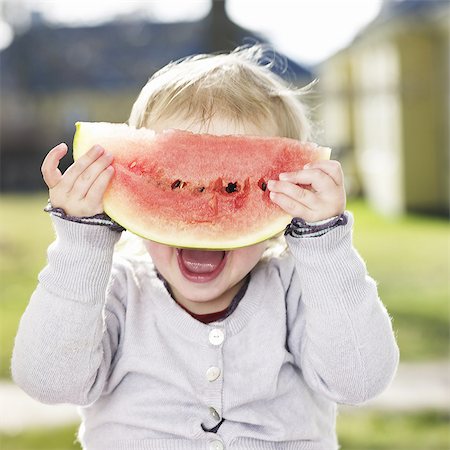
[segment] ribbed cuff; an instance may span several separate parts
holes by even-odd
[[[39,281],[47,289],[54,294],[63,298],[89,303],[103,302],[110,274],[115,243],[119,240],[120,234],[106,227],[76,223],[52,216],[52,220],[58,237],[50,246],[48,250],[48,264],[39,275]]]
[[[347,223],[342,226],[335,227],[323,235],[312,239],[297,239],[291,236],[286,236],[286,240],[296,261],[296,268],[302,285],[302,299],[305,304],[323,310],[333,311],[344,308],[354,308],[366,299],[369,290],[374,285],[373,280],[367,278],[366,265],[352,245],[352,237],[353,217],[350,212],[345,212]]]
[[[106,213],[97,214],[93,216],[85,217],[81,217],[71,216],[66,214],[65,210],[61,208],[53,207],[49,199],[48,202],[44,210],[44,211],[49,213],[50,215],[58,217],[68,221],[84,224],[91,225],[97,225],[106,226],[112,230],[118,232],[125,231],[125,228],[120,225],[109,217]]]
[[[295,217],[286,228],[284,234],[297,238],[309,238],[322,236],[333,229],[333,228],[347,224],[347,216],[344,214],[339,214],[341,215],[317,222],[306,222],[304,219]]]

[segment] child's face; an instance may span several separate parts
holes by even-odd
[[[144,244],[158,270],[168,283],[176,300],[192,312],[202,314],[220,311],[227,307],[244,282],[246,276],[258,262],[267,247],[266,242],[239,249],[227,251],[207,251],[187,249],[180,249],[146,240]],[[181,129],[199,133],[220,134],[241,134],[275,136],[276,131],[273,125],[267,124],[264,128],[249,124],[234,124],[229,121],[214,118],[207,126],[177,121],[160,121],[153,128],[158,131],[171,128]]]

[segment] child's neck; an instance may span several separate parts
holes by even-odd
[[[209,314],[225,310],[229,307],[233,299],[244,284],[246,279],[242,280],[220,296],[214,299],[202,302],[198,302],[187,299],[180,294],[175,288],[171,287],[171,292],[175,300],[186,309],[190,312],[198,315]]]

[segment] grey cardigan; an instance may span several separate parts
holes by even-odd
[[[353,218],[349,212],[347,225],[337,227],[320,237],[304,238],[286,237],[289,249],[284,256],[261,261],[252,271],[249,285],[236,310],[223,321],[204,324],[193,318],[172,299],[149,259],[113,257],[113,248],[120,234],[105,227],[75,223],[53,217],[58,239],[49,247],[47,267],[39,274],[39,283],[21,320],[12,359],[12,372],[15,382],[31,396],[45,403],[72,403],[81,406],[82,423],[78,439],[87,450],[268,449],[334,450],[338,448],[335,427],[336,403],[358,404],[376,396],[389,384],[396,370],[399,355],[389,316],[378,297],[375,282],[367,275],[365,264],[352,246],[351,237]]]

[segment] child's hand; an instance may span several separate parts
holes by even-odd
[[[62,174],[58,167],[59,162],[65,155],[68,149],[66,144],[59,144],[49,152],[43,162],[41,169],[45,183],[49,188],[49,195],[52,206],[62,208],[67,215],[77,217],[89,217],[103,212],[103,196],[114,172],[112,165],[113,157],[102,148],[98,146],[93,147],[75,162]]]
[[[303,170],[295,172],[283,173],[278,176],[280,181],[268,180],[268,187],[271,200],[292,216],[301,218],[308,222],[314,222],[327,219],[339,215],[344,212],[346,204],[346,196],[343,181],[343,173],[339,162],[332,160],[321,160],[306,165]],[[298,185],[310,185],[312,190],[306,189]]]

